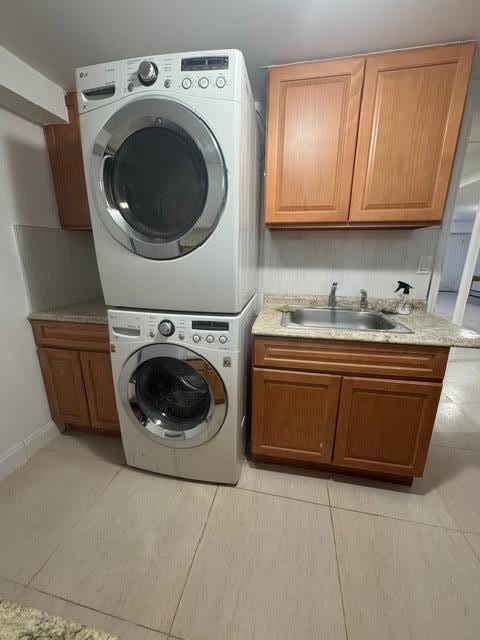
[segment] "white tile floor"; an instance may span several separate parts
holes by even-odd
[[[447,373],[446,391],[439,411],[425,475],[410,488],[308,472],[287,473],[276,467],[259,467],[247,462],[236,489],[157,476],[125,467],[119,441],[64,434],[0,484],[0,595],[132,640],[179,638],[186,640],[312,640],[426,640],[478,640],[480,632],[480,351],[453,350]]]

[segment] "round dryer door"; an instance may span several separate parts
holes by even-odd
[[[142,348],[131,356],[124,365],[120,378],[120,394],[123,405],[141,431],[153,439],[171,447],[192,447],[206,442],[218,432],[224,422],[227,406],[226,392],[222,381],[215,369],[203,358],[187,348],[171,345],[152,344]]]
[[[227,189],[227,175],[222,154],[212,131],[194,112],[173,100],[144,98],[132,102],[119,109],[105,124],[94,143],[90,178],[98,212],[105,226],[114,238],[130,251],[152,259],[173,259],[190,252],[202,244],[215,229],[224,208]]]

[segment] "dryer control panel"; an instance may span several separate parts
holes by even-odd
[[[101,64],[77,69],[75,73],[78,105],[80,114],[103,105],[135,94],[154,93],[167,97],[169,93],[182,94],[188,102],[188,96],[203,97],[240,101],[244,82],[249,84],[242,53],[237,50],[223,50],[219,51],[182,53],[162,55],[148,55],[141,57]]]
[[[207,348],[225,351],[238,349],[238,318],[204,316],[200,315],[193,316],[142,312],[135,312],[119,310],[109,310],[108,315],[110,342],[139,342],[143,343],[154,342],[166,342]]]

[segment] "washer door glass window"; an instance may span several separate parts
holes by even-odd
[[[199,246],[213,233],[224,209],[227,190],[226,169],[221,151],[214,135],[205,122],[189,109],[171,100],[144,98],[132,102],[121,108],[109,119],[100,132],[92,150],[91,179],[98,212],[103,223],[114,238],[132,252],[152,259],[174,259],[191,251]]]
[[[126,408],[135,418],[139,427],[149,436],[169,446],[178,447],[191,447],[205,442],[215,435],[222,426],[226,411],[226,397],[223,383],[214,368],[198,355],[185,348],[172,345],[149,345],[133,355],[125,365],[121,376],[120,385],[121,394],[126,390],[122,400]]]

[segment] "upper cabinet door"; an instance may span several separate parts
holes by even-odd
[[[269,70],[265,196],[265,224],[270,225],[302,225],[345,222],[348,217],[365,57],[350,58],[298,64],[276,67]]]
[[[65,99],[69,117],[69,124],[49,125],[45,127],[45,134],[49,155],[55,192],[60,223],[63,228],[70,229],[91,229],[91,223],[84,172],[80,135],[80,129],[76,98],[76,92],[67,92]]]
[[[473,42],[413,49],[367,56],[350,216],[352,222],[424,222],[441,221],[461,122],[474,47]]]

